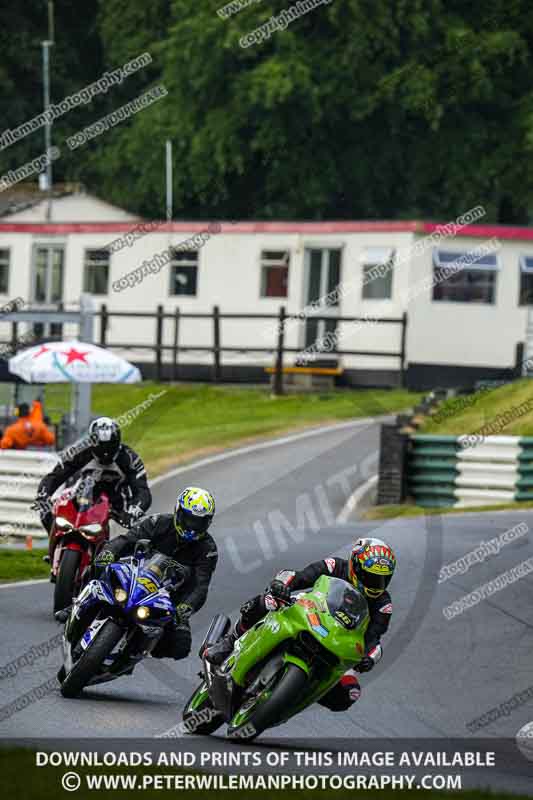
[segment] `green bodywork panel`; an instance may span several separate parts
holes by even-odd
[[[299,698],[298,704],[288,709],[281,722],[318,700],[337,683],[345,672],[361,660],[365,651],[364,637],[370,619],[367,614],[356,629],[347,629],[330,613],[326,602],[332,581],[340,580],[322,575],[315,583],[312,590],[298,595],[295,604],[268,613],[264,618],[237,640],[234,651],[228,661],[233,681],[242,688],[246,685],[248,672],[259,662],[265,661],[274,649],[278,651],[285,640],[289,644],[301,631],[306,631],[337,658],[339,662],[319,679],[311,678],[304,696]],[[284,661],[296,663],[310,674],[311,668],[300,657],[284,652]],[[309,618],[309,614],[318,616],[318,626],[315,620]]]

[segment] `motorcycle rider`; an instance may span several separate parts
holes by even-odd
[[[395,571],[396,561],[393,551],[385,542],[376,538],[360,538],[355,542],[348,559],[328,558],[310,564],[300,571],[283,570],[277,574],[265,593],[251,599],[242,606],[241,615],[232,631],[205,651],[205,659],[218,666],[232,653],[236,640],[270,611],[276,610],[291,599],[291,592],[310,588],[321,575],[328,575],[348,581],[365,596],[368,604],[370,619],[365,636],[365,654],[355,667],[346,672],[339,682],[317,702],[333,711],[345,711],[359,699],[362,690],[355,672],[369,672],[382,657],[381,637],[387,631],[392,613],[392,603],[387,587]]]
[[[97,569],[132,553],[138,540],[149,539],[155,551],[162,553],[191,568],[191,576],[175,597],[176,613],[174,624],[168,626],[152,653],[152,657],[182,659],[190,653],[191,645],[190,616],[203,606],[207,597],[209,585],[216,567],[218,556],[216,543],[208,531],[215,513],[215,500],[209,491],[196,487],[187,487],[178,495],[173,514],[158,514],[147,517],[125,534],[116,538],[99,553],[95,561]]]
[[[140,457],[133,449],[122,443],[120,427],[114,420],[108,417],[100,417],[92,422],[87,436],[77,444],[73,445],[62,452],[54,469],[41,480],[34,506],[39,512],[44,529],[50,534],[53,522],[52,504],[51,497],[60,486],[81,471],[91,473],[96,481],[95,492],[105,491],[109,498],[114,517],[126,527],[137,521],[150,507],[152,500],[144,464]],[[46,560],[53,558],[53,542],[50,542],[50,552]]]

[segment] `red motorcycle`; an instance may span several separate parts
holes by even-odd
[[[102,492],[98,494],[95,490],[95,482],[93,476],[83,476],[75,486],[63,492],[55,502],[53,508],[54,520],[51,532],[51,581],[55,583],[54,594],[54,613],[70,606],[73,598],[78,594],[87,571],[91,565],[95,555],[109,538],[110,531],[109,526],[111,508],[108,496]]]

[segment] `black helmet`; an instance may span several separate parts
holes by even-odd
[[[91,451],[93,455],[101,464],[108,465],[112,463],[118,454],[121,444],[121,435],[119,426],[114,420],[108,417],[100,417],[92,422],[89,429],[89,435],[91,446]]]

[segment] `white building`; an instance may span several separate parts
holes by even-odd
[[[533,229],[472,224],[445,238],[434,237],[439,225],[422,222],[226,222],[209,229],[206,222],[174,222],[134,238],[139,218],[81,192],[67,193],[53,199],[50,220],[42,196],[0,198],[0,305],[20,296],[33,307],[74,307],[83,291],[93,293],[97,309],[104,303],[111,314],[107,329],[107,345],[120,344],[125,356],[142,366],[146,375],[153,374],[154,352],[140,347],[155,342],[156,319],[138,317],[112,317],[113,312],[155,312],[159,304],[167,314],[210,313],[217,304],[222,314],[278,314],[282,304],[291,315],[316,302],[316,309],[286,326],[285,345],[295,350],[284,357],[288,365],[317,338],[331,331],[336,331],[338,349],[365,352],[336,357],[344,372],[339,382],[357,385],[398,385],[401,373],[402,315],[407,314],[404,351],[407,385],[414,387],[468,385],[479,379],[509,376],[521,355],[517,347],[526,340],[528,303],[533,303]],[[271,352],[222,352],[223,377],[264,378],[264,366],[273,364],[277,335],[275,319],[221,319],[221,347],[270,348]],[[213,346],[212,318],[181,319],[178,328],[178,346],[192,349],[178,351],[179,378],[206,377],[214,355],[201,350]],[[170,376],[175,321],[166,318],[163,329],[165,375]],[[443,281],[440,268],[473,251],[477,258]],[[317,313],[333,317],[355,317],[370,321],[329,323],[312,319]],[[0,322],[0,339],[10,340],[10,324]],[[125,277],[140,268],[143,278]],[[398,320],[374,324],[374,318]],[[96,338],[100,336],[100,323],[97,319]]]

